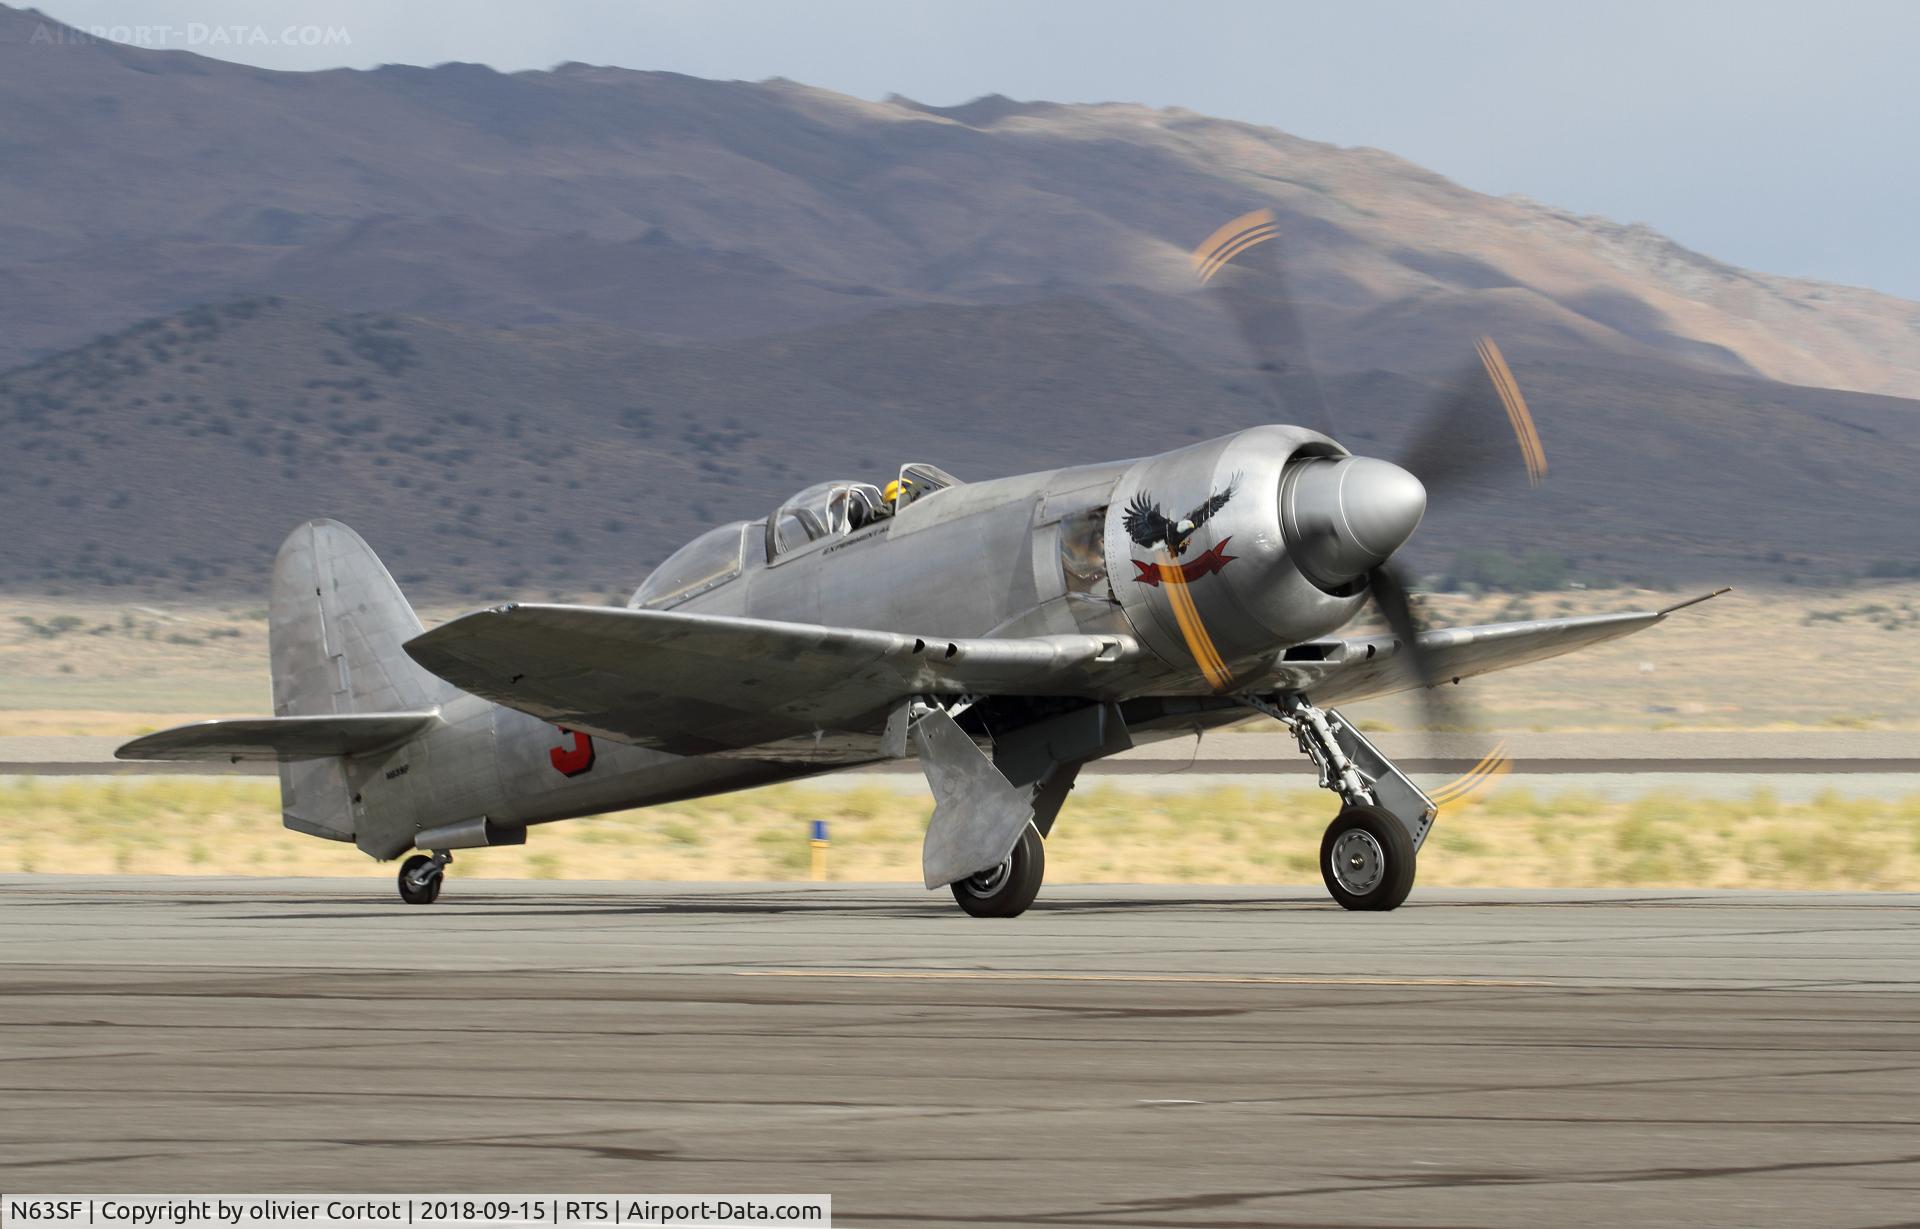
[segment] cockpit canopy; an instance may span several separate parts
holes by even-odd
[[[870,484],[853,481],[817,483],[800,491],[783,503],[773,517],[772,554],[784,553],[824,537],[841,536],[867,524],[876,518],[882,505],[881,489]]]
[[[899,510],[942,489],[959,484],[959,480],[934,465],[910,462],[899,470],[899,495],[890,503],[880,487],[856,480],[827,481],[807,487],[783,502],[768,520],[733,523],[702,533],[665,560],[642,583],[629,602],[630,607],[667,608],[714,589],[739,575],[744,567],[773,562],[818,541],[843,536],[897,514]]]
[[[758,533],[764,523],[735,522],[705,532],[682,547],[651,572],[630,599],[629,607],[658,607],[674,605],[714,588],[739,575],[746,550],[759,548]]]
[[[843,536],[896,514],[901,509],[941,489],[958,484],[958,480],[936,467],[923,463],[909,463],[899,470],[898,495],[890,502],[880,487],[856,480],[827,481],[809,486],[782,503],[768,523],[767,556],[769,562],[822,539]]]

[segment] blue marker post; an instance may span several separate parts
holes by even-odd
[[[811,868],[811,879],[816,882],[826,881],[827,876],[827,851],[829,847],[828,826],[825,820],[815,820],[810,823]]]

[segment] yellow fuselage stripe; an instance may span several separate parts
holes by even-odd
[[[1232,677],[1205,628],[1179,565],[1168,551],[1157,551],[1160,564],[1161,580],[1184,641],[1209,684],[1217,691],[1227,690],[1232,681]]]

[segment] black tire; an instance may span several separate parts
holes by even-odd
[[[1034,826],[1029,824],[1006,861],[996,868],[954,883],[950,887],[957,902],[964,911],[973,917],[1012,918],[1024,913],[1035,899],[1044,879],[1045,863],[1044,840]]]
[[[423,884],[416,883],[413,878],[421,868],[432,863],[434,859],[424,854],[414,854],[402,863],[397,878],[400,899],[409,904],[432,904],[438,899],[444,879],[444,871],[435,873]]]
[[[1336,902],[1346,909],[1357,911],[1387,911],[1397,908],[1408,896],[1415,880],[1417,854],[1409,832],[1390,814],[1374,806],[1349,806],[1328,826],[1321,845],[1320,864],[1325,885]]]

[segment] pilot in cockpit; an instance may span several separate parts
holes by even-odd
[[[833,497],[831,521],[845,525],[844,532],[855,532],[874,523],[883,517],[891,514],[891,508],[886,506],[878,488],[860,482],[836,491]]]
[[[865,484],[853,484],[835,491],[829,503],[830,523],[845,525],[844,532],[854,532],[893,515],[912,500],[915,493],[911,480],[896,479],[888,482],[884,491]]]
[[[878,516],[877,510],[871,507],[868,502],[856,492],[847,500],[847,532],[855,532],[872,523]]]

